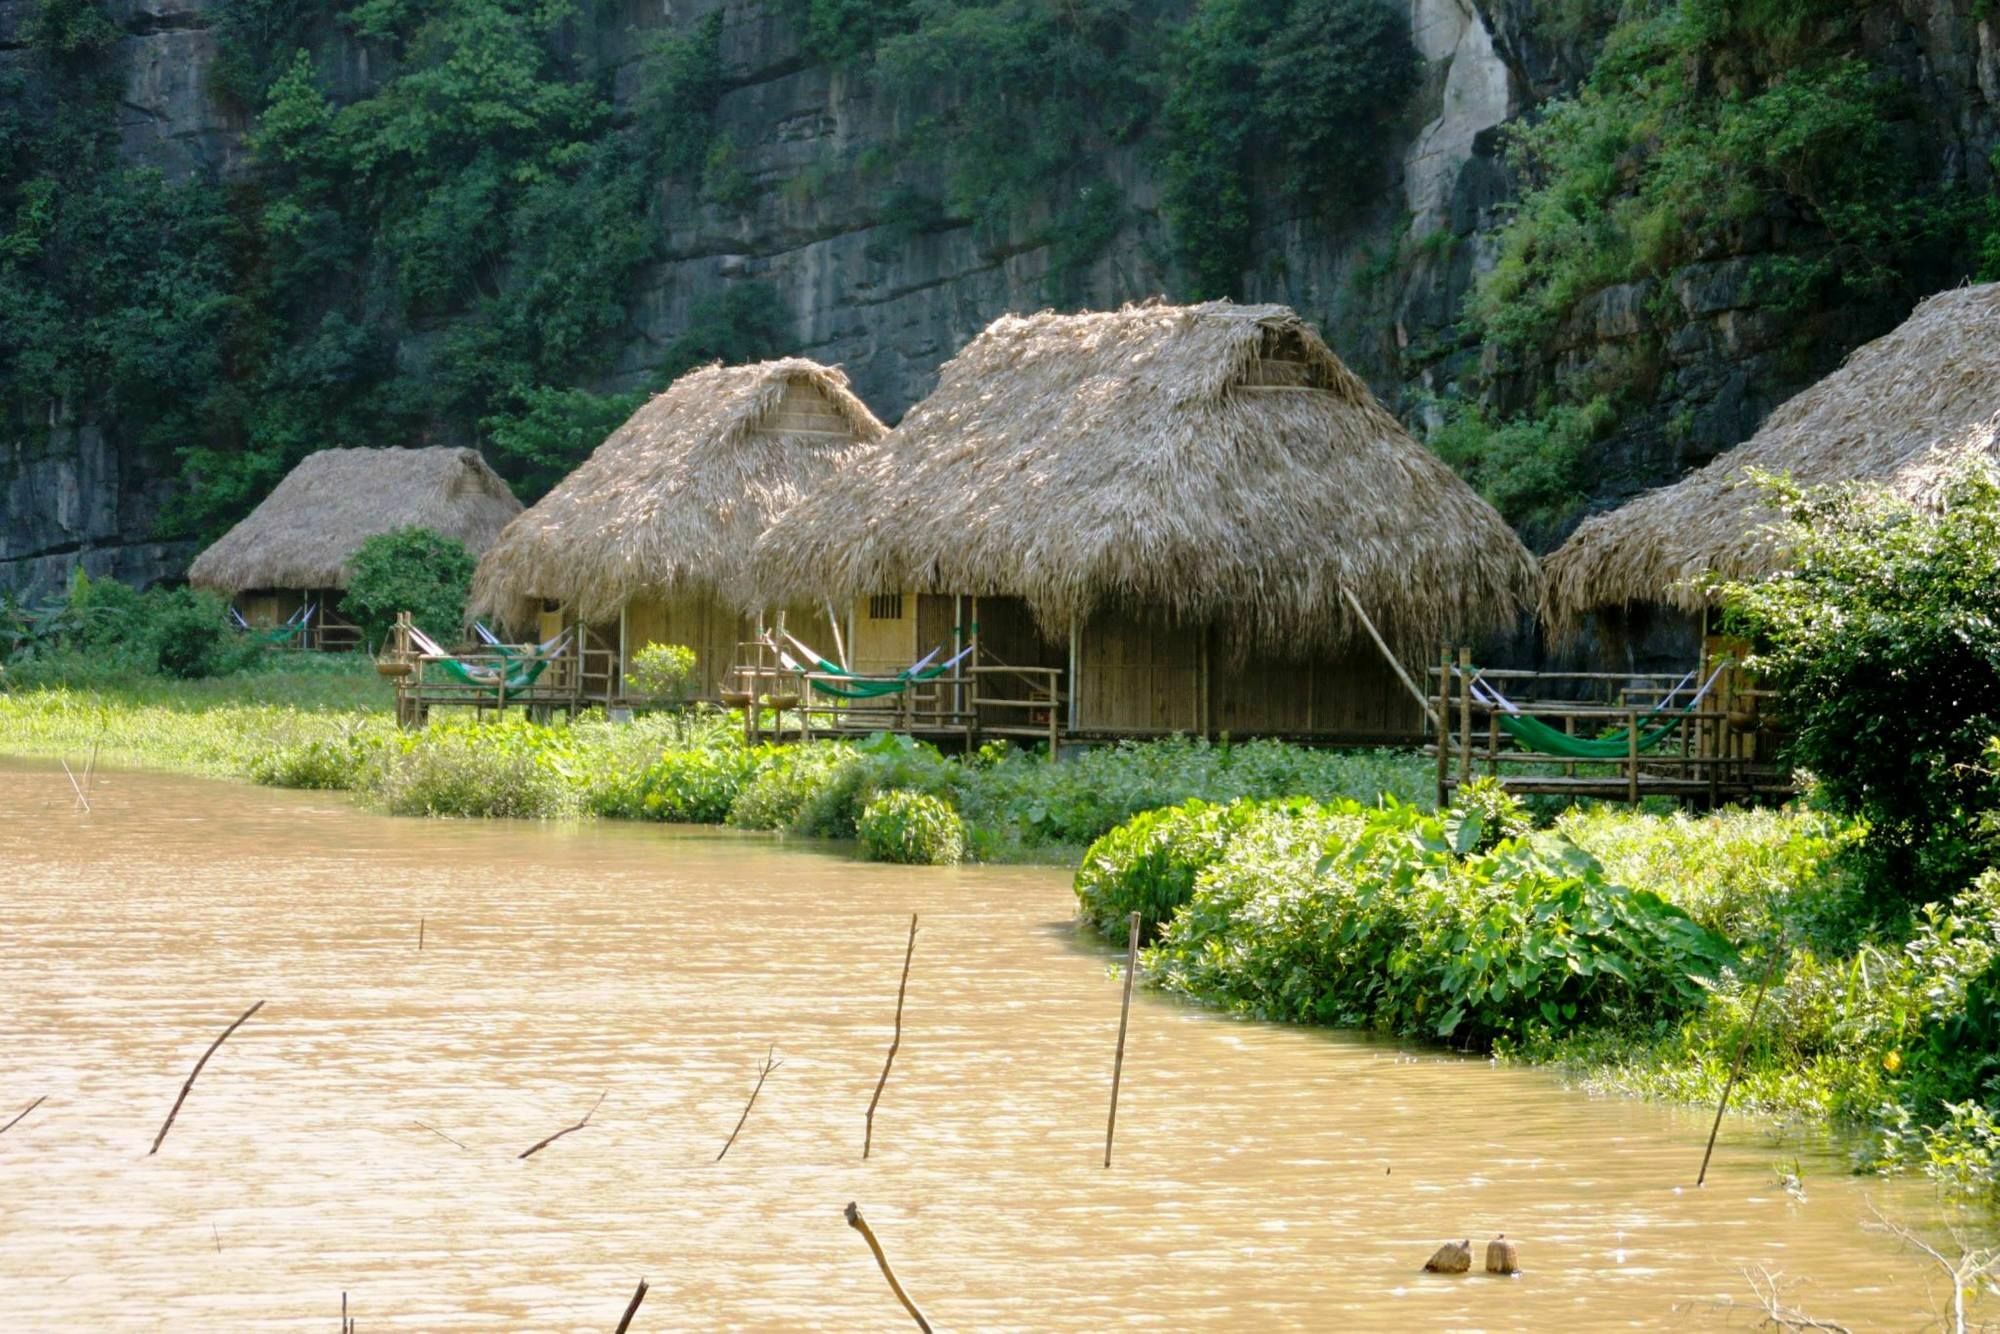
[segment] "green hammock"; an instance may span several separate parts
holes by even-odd
[[[895,679],[874,681],[854,679],[852,674],[820,661],[820,669],[848,678],[848,685],[839,685],[815,680],[810,683],[815,692],[828,696],[852,700],[876,699],[900,694],[913,685],[932,681],[948,672],[969,653],[969,649],[935,667],[913,672],[907,669],[898,673]]]
[[[275,646],[286,642],[300,635],[307,627],[307,621],[291,622],[271,630],[252,632],[255,642],[264,646]]]
[[[532,686],[548,665],[548,659],[517,659],[502,653],[506,668],[504,677],[498,669],[474,667],[450,658],[438,659],[437,664],[448,678],[465,685],[498,691],[503,686],[508,693],[517,693]]]
[[[1598,738],[1583,738],[1570,735],[1528,715],[1497,713],[1497,724],[1527,750],[1584,760],[1613,760],[1627,757],[1631,750],[1629,738],[1630,728],[1621,728]],[[1652,750],[1679,726],[1682,717],[1677,715],[1652,728],[1640,730],[1635,748],[1642,753]]]
[[[1512,708],[1490,685],[1485,689],[1493,696],[1487,707],[1494,709],[1496,724],[1529,751],[1574,759],[1606,761],[1625,758],[1633,752],[1646,753],[1658,747],[1697,708],[1727,663],[1720,664],[1686,705],[1672,711],[1666,702],[1656,705],[1630,725],[1593,738],[1576,737],[1523,713],[1506,711]],[[1664,717],[1664,721],[1647,727],[1649,719]],[[1477,673],[1471,679],[1469,688],[1478,687]],[[1635,726],[1638,730],[1636,743],[1631,734]],[[1682,684],[1693,678],[1692,671]]]

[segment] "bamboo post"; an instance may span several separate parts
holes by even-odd
[[[1057,696],[1058,672],[1054,669],[1049,669],[1048,680],[1049,754],[1049,759],[1052,764],[1058,760],[1059,716]]]
[[[1104,1167],[1108,1169],[1111,1165],[1118,1097],[1122,1076],[1122,1065],[1125,1048],[1142,915],[1137,910],[1130,913],[1128,947],[1119,1032],[1114,1063],[1114,1073],[1107,1126],[1104,1161]]]
[[[18,1114],[4,1125],[0,1125],[0,1134],[4,1134],[14,1126],[24,1119],[49,1096],[45,1094],[37,1097]]]
[[[1754,1034],[1757,1019],[1780,953],[1779,943],[1774,943],[1762,977],[1745,1030],[1720,1099],[1697,1179],[1697,1188],[1703,1185],[1723,1115],[1746,1058],[1748,1046]]]
[[[1451,662],[1449,648],[1445,647],[1440,653],[1438,705],[1434,719],[1435,735],[1437,803],[1442,808],[1446,803],[1449,756],[1447,720],[1450,716]]]
[[[649,1289],[648,1281],[642,1278],[638,1284],[636,1289],[616,1328],[616,1334],[626,1334],[639,1307],[643,1301]]]
[[[578,1122],[560,1129],[517,1155],[517,1160],[530,1157],[558,1139],[586,1127],[590,1122],[595,1112],[608,1095],[608,1091],[601,1094],[590,1110]]]
[[[849,1225],[862,1234],[893,1293],[924,1334],[931,1334],[931,1326],[903,1288],[892,1269],[881,1246],[861,1215],[856,1202],[849,1202],[844,1211],[844,1216]]]
[[[208,1060],[229,1036],[260,1009],[267,1002],[260,1000],[249,1008],[220,1034],[199,1059],[182,1087],[181,1091],[158,1133],[147,1156],[155,1155],[175,1120],[195,1081]]]
[[[783,1064],[774,1059],[774,1043],[767,1053],[767,1057],[760,1070],[758,1079],[735,1128],[714,1161],[720,1162],[733,1145],[744,1126],[765,1081],[770,1073]]]
[[[1636,806],[1639,796],[1639,759],[1638,738],[1639,716],[1635,708],[1627,708],[1627,803]]]
[[[911,917],[908,941],[896,1008],[894,1035],[885,1059],[885,1063],[866,1114],[864,1142],[864,1161],[868,1159],[872,1146],[872,1122],[900,1043],[903,1011],[908,979],[917,931],[918,915],[914,912]]]
[[[1363,626],[1378,650],[1387,661],[1398,679],[1415,699],[1420,709],[1429,714],[1429,703],[1423,691],[1419,689],[1397,656],[1392,652],[1358,600],[1343,583],[1339,588],[1343,597]]]
[[[1469,647],[1460,646],[1457,651],[1457,664],[1460,675],[1460,715],[1459,719],[1460,735],[1460,783],[1472,778],[1471,724],[1472,700],[1470,688],[1471,655]]]

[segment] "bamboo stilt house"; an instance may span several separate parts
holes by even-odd
[[[586,626],[616,622],[621,668],[648,643],[677,643],[697,651],[699,695],[714,698],[743,644],[757,632],[748,566],[752,544],[773,519],[818,485],[857,448],[880,437],[886,429],[851,391],[841,370],[794,358],[736,367],[709,366],[681,377],[642,407],[551,492],[509,524],[474,573],[473,610],[520,626],[542,613]],[[824,623],[823,603],[779,608],[802,634]]]
[[[895,594],[921,623],[926,599],[951,601],[985,658],[1063,666],[1065,727],[1075,735],[1257,734],[1364,740],[1407,739],[1418,732],[1421,710],[1371,640],[1356,605],[1406,661],[1425,662],[1445,638],[1510,627],[1535,602],[1536,563],[1498,514],[1407,432],[1305,322],[1285,306],[1137,304],[1114,312],[1001,317],[941,370],[938,387],[890,433],[760,538],[755,567],[766,596],[835,598],[862,613]],[[920,632],[904,652],[932,646]]]
[[[1542,618],[1555,634],[1572,637],[1593,617],[1614,632],[1656,607],[1699,619],[1708,605],[1701,581],[1710,574],[1743,579],[1783,569],[1787,554],[1770,528],[1780,517],[1750,477],[1752,471],[1786,475],[1803,486],[1851,483],[1877,488],[1924,506],[1938,503],[1942,482],[1970,454],[2000,455],[2000,283],[1946,291],[1924,301],[1900,327],[1854,351],[1842,367],[1780,406],[1751,439],[1678,482],[1586,522],[1545,563]]]
[[[192,585],[225,593],[252,627],[280,626],[306,606],[315,607],[302,638],[307,647],[360,648],[360,633],[340,618],[337,608],[349,578],[349,563],[367,538],[409,527],[422,527],[458,540],[476,557],[523,507],[476,450],[448,447],[323,450],[303,459],[247,517],[195,558],[187,575]]]

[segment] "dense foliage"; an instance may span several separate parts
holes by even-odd
[[[953,865],[963,860],[965,849],[964,824],[956,811],[944,800],[923,792],[900,789],[883,792],[869,801],[857,819],[857,839],[865,855],[871,860],[916,865]]]
[[[1829,805],[1867,820],[1869,845],[1883,856],[1883,889],[1914,902],[1951,892],[1994,858],[1994,808],[2000,801],[1988,748],[2000,733],[2000,626],[1994,616],[1994,589],[2000,586],[2000,479],[1982,466],[1947,483],[1942,513],[1925,513],[1892,499],[1849,491],[1804,492],[1773,482],[1790,513],[1783,535],[1792,548],[1791,570],[1767,580],[1727,585],[1722,591],[1731,620],[1757,647],[1750,667],[1781,695],[1790,759],[1813,772]]]
[[[212,593],[181,588],[140,591],[111,579],[92,580],[79,567],[63,593],[32,604],[0,591],[0,663],[15,680],[40,681],[78,670],[85,676],[145,674],[184,679],[220,676],[244,668],[260,654],[261,644],[229,627],[226,600]]]
[[[1619,886],[1580,847],[1521,839],[1486,840],[1483,817],[1461,809],[1429,815],[1395,802],[1374,809],[1346,801],[1326,806],[1292,802],[1257,812],[1218,853],[1203,846],[1192,892],[1146,958],[1154,978],[1168,989],[1265,1017],[1382,1029],[1476,1043],[1596,1022],[1633,1022],[1689,1009],[1734,956],[1723,940],[1653,891]]]
[[[448,644],[462,637],[474,561],[461,541],[426,529],[413,527],[369,537],[361,543],[350,563],[349,583],[340,610],[359,626],[370,645],[381,645],[399,612],[410,611],[414,623],[433,638]]]

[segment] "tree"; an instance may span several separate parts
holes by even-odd
[[[1867,845],[1882,856],[1888,884],[1913,902],[1952,891],[1990,859],[1994,777],[1984,753],[2000,730],[2000,620],[1992,596],[2000,582],[2000,474],[1978,462],[1947,481],[1942,509],[1932,512],[1854,488],[1802,490],[1786,482],[1764,479],[1788,513],[1782,536],[1792,548],[1792,568],[1764,579],[1719,583],[1728,628],[1751,637],[1756,651],[1747,665],[1778,692],[1790,760],[1814,773],[1833,807],[1868,820]]]
[[[461,542],[424,528],[410,527],[366,539],[351,562],[351,578],[340,609],[361,627],[370,645],[381,643],[399,612],[410,611],[417,626],[439,640],[455,639],[462,630],[474,561]]]

